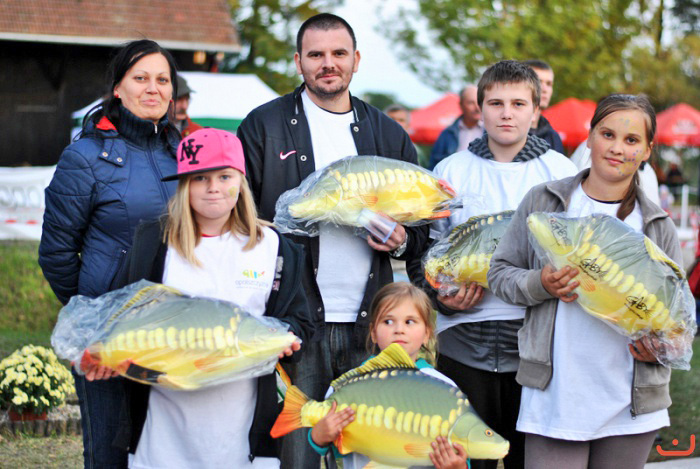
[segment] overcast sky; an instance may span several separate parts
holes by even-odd
[[[378,23],[376,8],[380,1],[384,4],[396,2],[394,0],[353,0],[346,2],[344,6],[337,9],[335,13],[347,20],[355,32],[361,57],[359,69],[353,78],[350,87],[351,92],[358,96],[367,91],[382,92],[393,94],[403,103],[412,107],[419,107],[424,106],[440,98],[443,94],[424,85],[408,68],[399,63],[397,58],[394,54],[394,47],[374,30]]]

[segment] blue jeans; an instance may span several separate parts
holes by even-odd
[[[126,469],[128,464],[128,453],[112,446],[120,425],[120,416],[125,404],[125,395],[123,378],[112,378],[107,380],[89,381],[72,371],[75,379],[75,384],[80,406],[82,431],[83,435],[83,446],[84,468],[89,469]]]
[[[302,356],[299,362],[283,365],[293,384],[300,388],[309,398],[319,401],[323,401],[331,382],[347,371],[358,366],[369,357],[369,353],[364,346],[358,347],[353,340],[354,323],[325,323],[321,338],[318,342],[302,344]],[[282,442],[281,463],[281,469],[318,469],[320,465],[320,455],[313,450],[307,441],[309,428],[302,428],[294,431],[284,437]]]

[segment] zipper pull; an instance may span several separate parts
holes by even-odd
[[[157,124],[154,123],[154,134],[157,134],[158,132],[158,128]]]

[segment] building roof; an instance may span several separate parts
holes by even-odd
[[[156,40],[164,47],[173,49],[235,52],[240,50],[238,36],[233,24],[226,0],[16,0],[0,2],[0,40],[6,40],[111,46],[135,39],[146,38]]]

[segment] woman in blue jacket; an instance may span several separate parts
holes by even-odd
[[[152,40],[139,40],[127,44],[117,52],[110,65],[110,96],[85,118],[80,139],[67,147],[61,156],[52,180],[45,193],[46,207],[39,253],[39,264],[58,299],[65,304],[75,294],[96,297],[110,290],[110,286],[123,264],[131,245],[135,229],[140,222],[156,219],[164,213],[167,202],[177,188],[174,182],[164,183],[161,178],[176,171],[175,152],[180,139],[179,134],[168,119],[168,113],[172,110],[176,84],[176,68],[172,56]],[[90,372],[84,378],[74,373],[81,411],[85,467],[120,468],[127,466],[127,453],[112,447],[118,425],[124,394],[122,378],[94,381]]]

